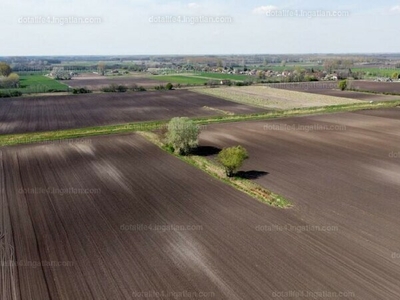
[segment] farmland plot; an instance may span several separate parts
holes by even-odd
[[[73,88],[81,87],[85,87],[93,91],[98,91],[105,87],[107,87],[112,84],[123,85],[129,87],[134,86],[132,85],[142,86],[146,88],[152,88],[155,86],[162,84],[166,84],[168,82],[161,82],[146,77],[130,76],[102,76],[96,75],[90,74],[92,75],[83,75],[74,77],[70,80],[63,82]]]
[[[261,203],[171,156],[136,135],[119,135],[55,144],[1,148],[1,176],[2,231],[4,235],[1,250],[7,245],[8,252],[2,253],[3,265],[0,281],[2,285],[2,299],[144,299],[148,298],[171,299],[187,296],[203,299],[272,299],[296,292],[316,298],[323,292],[332,298],[345,297],[367,300],[384,299],[395,300],[400,296],[399,261],[389,256],[397,249],[398,204],[392,203],[394,188],[390,182],[379,204],[367,200],[354,206],[359,198],[364,200],[365,192],[347,203],[337,200],[337,210],[324,211],[334,205],[326,192],[323,202],[317,190],[312,198],[321,203],[315,206],[322,215],[317,220],[313,211],[301,212],[295,209],[276,209]],[[284,192],[296,185],[296,180],[274,185]],[[294,189],[290,195],[297,203],[305,199]],[[371,228],[372,237],[359,230],[361,226]],[[372,186],[364,185],[358,188],[372,190]],[[271,163],[271,176],[276,178]],[[321,220],[327,213],[331,218]],[[282,150],[279,162],[286,153]],[[353,212],[352,218],[343,219]],[[326,179],[326,173],[318,176]]]
[[[183,91],[124,93],[87,94],[80,95],[58,96],[6,99],[0,101],[0,134],[58,130],[93,126],[117,124],[132,122],[160,120],[167,120],[173,117],[182,116],[193,117],[222,115],[221,111],[237,114],[259,112],[264,110],[227,101],[217,98],[181,90]]]
[[[244,122],[232,124],[211,125],[201,136],[200,146],[220,148],[239,144],[247,148],[250,158],[243,167],[241,171],[253,174],[268,174],[254,179],[259,184],[291,200],[294,204],[293,212],[307,224],[313,224],[337,226],[336,242],[332,249],[335,253],[331,258],[327,256],[324,266],[329,266],[336,255],[341,262],[346,263],[346,267],[332,267],[342,279],[346,278],[354,288],[357,281],[361,284],[371,281],[377,289],[369,294],[376,293],[376,299],[393,299],[400,297],[399,290],[395,291],[391,287],[400,286],[400,280],[389,281],[400,276],[400,246],[398,237],[400,202],[400,142],[400,108],[389,109],[306,117],[289,118],[271,121]],[[296,255],[297,246],[292,244],[293,252],[299,259],[303,259],[303,255]],[[276,229],[267,227],[267,237]],[[313,246],[320,249],[319,239]],[[358,292],[355,299],[363,299]],[[341,287],[347,286],[343,281]],[[385,289],[389,294],[383,295]],[[327,274],[323,273],[321,279]]]
[[[211,88],[196,89],[192,91],[241,103],[270,109],[287,109],[313,107],[358,103],[362,103],[359,100],[312,94],[272,88],[267,86],[248,86],[244,87]]]
[[[322,95],[337,97],[360,100],[365,101],[391,101],[400,99],[400,96],[390,95],[384,95],[348,90],[342,91],[337,88],[338,82],[304,82],[302,83],[291,83],[271,84],[270,86],[278,89],[289,90],[297,91],[307,93]],[[367,89],[369,88],[363,84],[359,85],[360,81],[351,81],[348,87],[360,90],[362,86]]]

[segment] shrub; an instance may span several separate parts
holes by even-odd
[[[215,80],[210,80],[205,84],[212,88],[213,87],[215,87],[219,85],[219,82]]]
[[[313,75],[311,76],[306,75],[304,78],[304,81],[310,81],[311,82],[318,81],[318,79],[314,76]]]
[[[117,90],[117,92],[125,92],[129,89],[127,87],[122,85],[118,85]]]
[[[18,91],[7,91],[5,92],[0,92],[0,98],[7,98],[14,97],[18,97],[22,95],[22,92]]]
[[[81,94],[92,93],[92,91],[86,88],[82,87],[83,88],[76,88],[76,89],[74,88],[72,92],[74,94]]]
[[[236,82],[235,85],[238,86],[249,86],[253,84],[253,82],[251,81],[238,81],[240,82]]]
[[[65,92],[65,90],[53,89],[49,89],[46,91],[42,91],[45,92],[52,93],[61,92]]]
[[[340,82],[339,80],[338,87],[339,89],[343,91],[346,90],[347,86],[348,86],[347,81],[348,80],[341,80]]]
[[[147,90],[142,86],[138,86],[138,85],[134,83],[130,86],[129,90],[136,92],[142,92]]]
[[[157,85],[159,86],[155,86],[155,90],[164,90],[167,88],[163,85]]]
[[[102,89],[103,92],[125,92],[129,89],[125,86],[121,85],[111,84],[110,86],[103,88]]]
[[[132,83],[129,88],[130,90],[135,91],[136,91],[136,90],[138,87],[139,86],[135,83]]]
[[[166,85],[166,89],[168,90],[172,90],[173,89],[173,85],[171,83],[167,83]]]

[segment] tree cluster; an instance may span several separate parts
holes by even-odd
[[[19,86],[20,79],[18,75],[16,73],[12,73],[12,71],[11,67],[7,64],[3,62],[0,62],[0,88],[18,88]]]

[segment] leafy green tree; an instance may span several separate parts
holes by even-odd
[[[172,90],[173,89],[173,85],[171,83],[167,83],[166,85],[166,89],[168,90]]]
[[[225,148],[218,154],[218,161],[222,164],[225,169],[225,172],[228,177],[232,177],[234,175],[234,171],[240,167],[243,164],[244,160],[248,158],[248,154],[245,148],[239,145],[240,146],[237,146]]]
[[[8,77],[11,73],[12,72],[11,67],[7,64],[3,62],[0,62],[0,76]]]
[[[396,72],[392,74],[392,79],[396,79],[400,78],[399,74],[400,73]]]
[[[189,153],[193,148],[197,147],[198,143],[198,137],[200,132],[199,128],[193,121],[186,117],[175,117],[168,123],[167,127],[168,131],[166,135],[167,144],[171,146],[174,149],[175,153],[183,154],[184,155]]]
[[[346,89],[348,85],[347,80],[341,80],[340,82],[339,80],[338,87],[339,89],[343,91],[346,90]]]

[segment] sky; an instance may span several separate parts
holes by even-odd
[[[191,0],[185,1],[151,0],[0,0],[0,25],[1,31],[0,56],[61,55],[146,55],[261,54],[334,53],[400,53],[400,0],[369,1],[353,0],[318,1],[314,0],[277,0],[273,1],[247,0]]]

